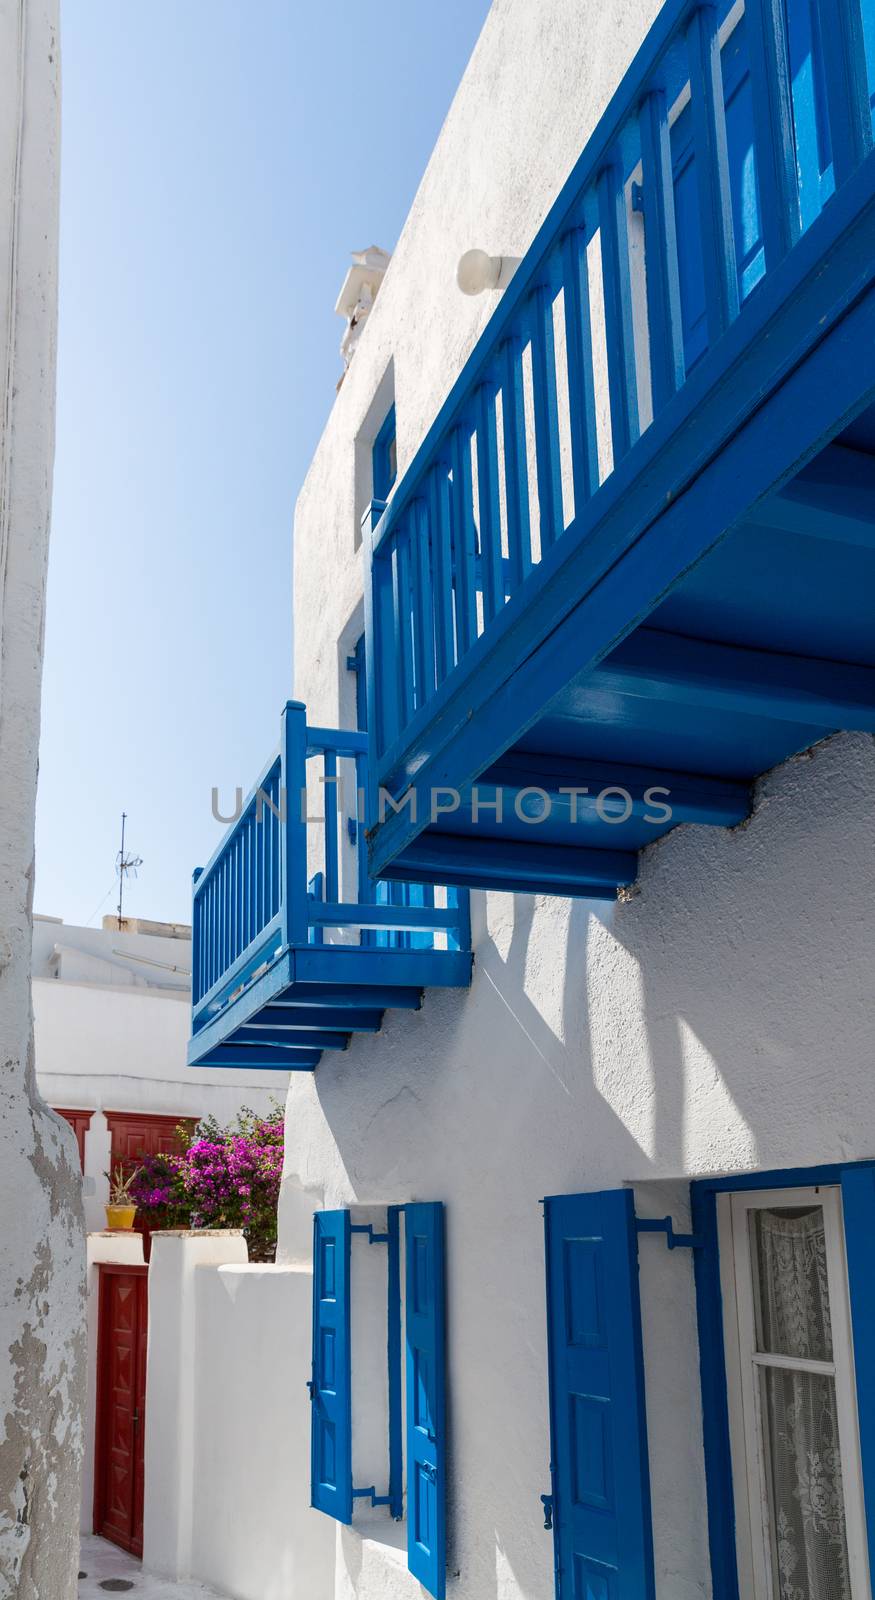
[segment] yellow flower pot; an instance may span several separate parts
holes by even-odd
[[[107,1228],[111,1230],[132,1230],[136,1214],[136,1205],[106,1204],[105,1209]]]

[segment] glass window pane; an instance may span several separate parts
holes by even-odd
[[[769,1529],[775,1600],[851,1600],[834,1380],[830,1376],[772,1368],[758,1368],[769,1510]]]
[[[817,1207],[754,1209],[749,1212],[757,1349],[762,1352],[804,1359],[831,1360],[833,1355],[827,1273],[826,1244],[823,1208]]]

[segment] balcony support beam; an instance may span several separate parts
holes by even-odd
[[[331,1031],[374,1033],[379,1031],[381,1024],[381,1012],[377,1010],[366,1010],[349,1006],[345,1008],[335,1001],[333,1005],[289,1005],[279,1004],[266,1006],[259,1012],[257,1026],[264,1026],[282,1030],[290,1034],[289,1042],[294,1042],[295,1031],[313,1028]]]
[[[228,1043],[248,1047],[254,1047],[260,1056],[264,1049],[276,1050],[283,1054],[287,1049],[324,1050],[344,1050],[349,1043],[350,1033],[339,1030],[286,1030],[263,1026],[260,1017],[258,1024],[239,1028],[229,1038]]]
[[[776,494],[758,505],[754,521],[760,526],[784,529],[792,533],[815,538],[871,548],[875,547],[875,459],[863,452],[834,442]]]
[[[590,674],[579,680],[584,694],[588,685],[622,696],[679,703],[718,715],[739,713],[833,731],[839,730],[875,732],[875,668],[786,655],[695,639],[644,627],[631,634]]]
[[[654,821],[654,838],[668,826],[690,823],[733,826],[746,819],[750,811],[749,784],[641,766],[592,761],[554,755],[547,756],[518,750],[508,753],[484,773],[477,786],[482,801],[484,788],[493,785],[503,790],[503,818],[514,816],[516,797],[532,787],[543,789],[550,801],[550,821],[561,824],[598,820],[598,800],[603,791],[621,789],[627,792],[631,806],[627,819]],[[610,820],[600,827],[600,836],[610,839]],[[664,817],[665,804],[671,807],[671,819]],[[601,809],[609,809],[607,799]],[[621,809],[614,800],[614,810]]]
[[[320,1060],[321,1052],[317,1050],[306,1050],[281,1052],[276,1051],[264,1061],[254,1061],[249,1047],[237,1047],[233,1043],[219,1045],[191,1065],[210,1069],[225,1068],[236,1070],[250,1069],[284,1071],[314,1070]]]
[[[419,881],[435,867],[457,886],[606,900],[615,900],[618,886],[632,884],[637,873],[637,852],[542,844],[492,837],[487,840],[465,836],[425,832],[392,865],[395,878]]]

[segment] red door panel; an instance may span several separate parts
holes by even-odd
[[[197,1119],[137,1113],[126,1113],[107,1111],[106,1117],[111,1139],[110,1172],[114,1175],[120,1165],[126,1177],[139,1166],[145,1156],[180,1153],[182,1146],[176,1129],[181,1125],[193,1129]],[[133,1226],[144,1235],[144,1257],[147,1263],[150,1257],[151,1231],[138,1213]]]
[[[93,1111],[60,1108],[56,1107],[58,1114],[64,1117],[73,1128],[76,1136],[81,1168],[84,1173],[85,1161],[85,1135],[89,1128],[93,1114]]]
[[[147,1318],[147,1268],[100,1265],[95,1473],[94,1531],[138,1556],[142,1554],[143,1500],[143,1450],[145,1426],[145,1385]]]

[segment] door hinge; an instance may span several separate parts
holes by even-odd
[[[543,1525],[545,1530],[551,1530],[553,1526],[554,1503],[552,1494],[541,1494],[540,1499],[543,1507],[544,1521]]]

